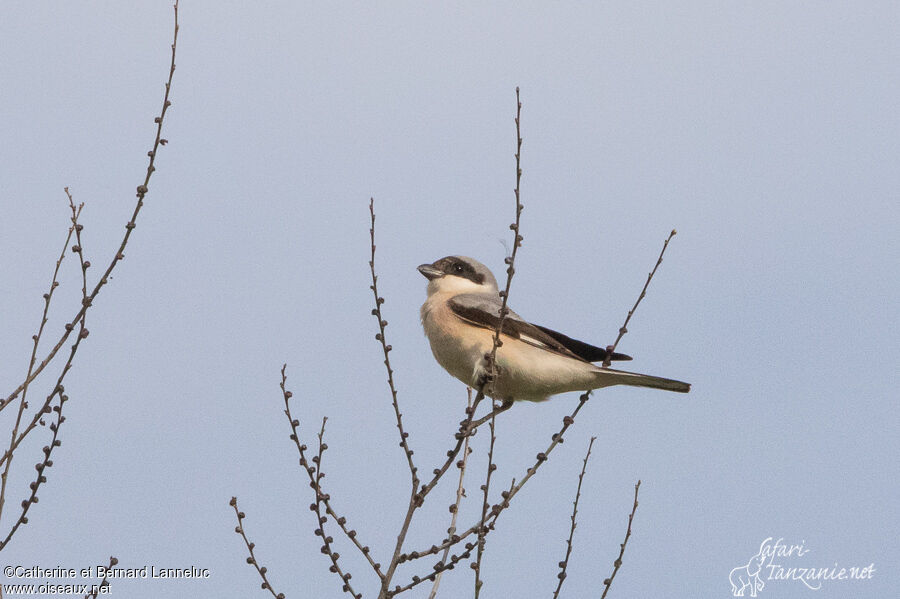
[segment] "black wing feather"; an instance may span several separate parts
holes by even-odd
[[[534,326],[553,338],[573,353],[584,360],[590,362],[596,362],[605,360],[607,355],[606,350],[578,340],[569,337],[563,334],[539,325]],[[611,360],[616,361],[623,361],[632,360],[632,357],[624,354],[613,352]]]
[[[557,353],[589,362],[595,362],[604,360],[607,354],[606,350],[572,338],[547,328],[532,324],[510,315],[503,322],[502,333],[509,336]],[[448,303],[452,311],[460,318],[477,326],[495,331],[499,323],[499,316],[479,308],[462,304],[451,299]],[[614,352],[612,360],[631,360],[630,356]]]

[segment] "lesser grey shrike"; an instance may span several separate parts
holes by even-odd
[[[510,309],[503,322],[501,337],[502,345],[496,352],[497,373],[495,379],[485,390],[485,394],[508,403],[514,400],[542,401],[555,394],[572,391],[583,391],[616,385],[647,387],[685,393],[691,389],[688,383],[659,377],[599,367],[593,363],[606,359],[607,351],[541,326],[528,323]],[[418,269],[428,280],[427,299],[421,308],[421,320],[435,358],[446,371],[470,387],[478,388],[486,371],[486,355],[492,351],[494,334],[499,323],[502,304],[496,279],[487,267],[474,259],[462,256],[448,256],[433,263],[420,265]],[[613,353],[611,360],[631,360],[628,355]]]

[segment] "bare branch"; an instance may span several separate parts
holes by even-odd
[[[487,536],[487,527],[484,525],[488,515],[488,496],[491,486],[491,476],[498,467],[494,462],[494,444],[497,440],[496,429],[496,417],[493,410],[490,425],[491,437],[491,441],[488,447],[488,459],[487,472],[484,483],[481,487],[483,495],[481,506],[481,523],[478,529],[478,542],[475,544],[478,549],[475,554],[475,561],[472,565],[472,569],[475,570],[475,599],[481,595],[481,587],[484,586],[484,582],[481,578],[481,560],[484,555],[484,547]]]
[[[513,479],[509,489],[501,493],[502,501],[492,506],[490,515],[486,523],[488,531],[493,530],[497,519],[502,512],[508,508],[513,497],[521,490],[531,477],[535,474],[542,464],[548,460],[550,454],[557,445],[564,442],[564,434],[573,423],[575,418],[590,397],[590,392],[586,392],[579,397],[579,402],[571,414],[563,418],[563,425],[558,432],[552,435],[551,442],[545,451],[537,454],[535,464],[529,468],[526,473],[518,483]],[[446,539],[439,545],[433,546],[429,549],[421,551],[415,551],[408,554],[409,559],[415,559],[435,554],[459,543],[473,534],[477,534],[481,526],[480,520],[462,533]]]
[[[0,515],[5,505],[7,479],[12,460],[13,453],[17,446],[17,438],[19,434],[19,430],[24,412],[28,405],[26,399],[36,360],[37,350],[47,322],[49,309],[55,289],[59,286],[58,275],[75,228],[74,223],[69,229],[60,255],[56,262],[48,292],[43,295],[44,305],[41,320],[36,333],[32,338],[33,344],[26,376],[23,386],[16,419],[11,435],[9,446],[2,459],[5,463],[3,472],[0,478]],[[15,398],[11,398],[0,406],[1,410]]]
[[[378,294],[377,285],[377,276],[375,270],[375,253],[376,249],[375,238],[375,224],[374,199],[370,197],[370,206],[371,226],[370,230],[371,246],[371,257],[369,262],[372,278],[372,283],[370,287],[374,294],[375,306],[372,311],[372,315],[376,317],[378,321],[380,331],[375,338],[381,343],[384,356],[384,362],[388,377],[387,381],[389,385],[392,397],[392,402],[400,435],[400,446],[403,448],[411,474],[413,493],[418,486],[417,469],[414,464],[413,457],[413,451],[409,448],[407,440],[409,434],[404,431],[401,412],[398,405],[397,394],[393,378],[393,370],[390,363],[389,353],[393,348],[386,342],[385,330],[389,323],[382,317],[381,306],[385,300]]]
[[[576,522],[577,512],[581,489],[586,470],[587,464],[591,454],[591,450],[596,437],[591,437],[589,445],[583,462],[583,466],[579,475],[575,499],[573,503],[573,509],[571,519],[570,533],[567,542],[567,547],[565,557],[559,564],[560,570],[557,576],[558,580],[557,587],[553,595],[553,599],[558,599],[561,588],[566,577],[566,572],[573,545],[573,539],[576,526]]]
[[[99,585],[96,585],[94,589],[91,593],[84,596],[84,599],[95,599],[101,591],[99,590],[109,586],[108,571],[118,564],[119,559],[111,555],[104,576]]]
[[[456,463],[459,470],[459,477],[456,494],[455,504],[451,504],[449,510],[451,513],[451,522],[448,528],[448,537],[452,537],[456,532],[456,525],[458,513],[462,498],[465,496],[464,481],[468,458],[471,453],[469,445],[469,440],[470,436],[465,436],[462,458]],[[428,599],[434,599],[437,593],[442,575],[444,570],[438,570]],[[472,389],[467,386],[467,406],[470,410],[472,406]],[[449,556],[450,548],[446,547],[440,563],[447,563]]]
[[[28,498],[22,501],[19,515],[4,540],[0,542],[0,551],[4,548],[21,525],[29,523],[27,514],[32,505],[38,502],[37,492],[42,484],[47,481],[45,470],[53,465],[51,457],[53,450],[62,444],[58,437],[61,424],[65,421],[62,411],[63,406],[69,398],[65,395],[62,383],[71,366],[78,347],[88,332],[85,326],[85,314],[79,322],[79,334],[59,377],[53,391],[46,399],[43,405],[34,415],[28,426],[17,436],[14,428],[12,443],[0,462],[5,461],[4,482],[12,460],[13,452],[29,433],[39,424],[44,425],[43,414],[56,412],[56,420],[49,425],[52,435],[50,443],[43,447],[43,460],[34,466],[37,471],[36,479],[29,485],[30,493]],[[69,238],[75,232],[76,240],[71,249],[79,256],[82,276],[82,301],[87,297],[86,269],[91,265],[85,260],[82,247],[81,234],[83,226],[77,221],[83,208],[83,203],[76,207],[68,188],[64,188],[71,211],[71,226],[69,230]],[[49,294],[46,300],[43,322],[46,322],[46,310],[50,299]],[[25,401],[27,385],[22,394],[22,402],[27,409]],[[52,400],[59,395],[59,405],[52,405]],[[57,272],[62,259],[62,255],[57,264]],[[40,337],[40,331],[35,340],[36,345]],[[51,293],[55,286],[51,284]],[[5,486],[0,496],[5,492]]]
[[[330,495],[324,492],[321,483],[321,479],[316,477],[316,469],[310,466],[305,453],[308,446],[299,442],[299,421],[293,418],[290,408],[290,400],[294,394],[286,388],[286,363],[281,370],[281,381],[280,386],[285,404],[285,414],[289,420],[292,431],[290,438],[295,444],[300,457],[300,464],[309,477],[311,485],[317,497],[321,498],[322,504],[326,507],[326,512],[338,525],[347,537],[368,561],[374,572],[382,579],[384,578],[380,565],[372,558],[370,548],[362,544],[358,537],[356,530],[350,529],[347,525],[347,519],[337,514],[330,503]]]
[[[622,338],[627,332],[627,326],[633,314],[644,297],[652,279],[663,260],[663,256],[671,239],[678,233],[674,228],[665,241],[656,263],[649,275],[633,307],[629,311],[623,324],[620,328],[616,339],[614,343],[606,348],[606,357],[602,363],[602,367],[607,368],[610,366],[613,354],[618,344]]]
[[[514,478],[495,505],[490,503],[490,487],[495,469],[496,417],[512,405],[511,399],[493,398],[491,412],[479,419],[475,418],[477,407],[492,391],[490,386],[499,374],[497,355],[502,343],[503,324],[509,313],[507,303],[515,268],[515,258],[523,240],[520,231],[520,218],[523,208],[520,197],[522,141],[520,123],[522,105],[517,87],[516,137],[517,141],[516,154],[515,221],[509,227],[515,234],[512,252],[506,259],[507,276],[504,288],[500,291],[501,305],[491,351],[484,355],[484,374],[479,381],[474,399],[469,388],[466,414],[455,436],[456,443],[447,453],[447,458],[427,482],[421,484],[403,423],[389,355],[392,349],[385,338],[387,323],[380,308],[384,302],[377,289],[374,199],[370,199],[371,283],[375,304],[371,314],[378,319],[379,331],[375,338],[381,343],[396,422],[412,482],[410,498],[389,565],[384,572],[370,554],[370,549],[359,541],[355,531],[347,527],[346,519],[336,513],[330,503],[330,497],[322,488],[322,459],[328,445],[324,443],[325,417],[318,432],[318,454],[307,461],[307,447],[299,441],[299,421],[293,418],[290,407],[291,392],[286,389],[286,369],[282,368],[281,387],[294,442],[300,456],[300,464],[306,471],[317,499],[310,507],[317,517],[317,527],[313,532],[323,540],[321,551],[332,560],[329,569],[341,578],[344,591],[359,598],[349,583],[351,576],[339,567],[339,555],[333,548],[334,539],[324,531],[329,517],[336,521],[343,532],[364,556],[380,579],[379,599],[388,599],[428,581],[433,582],[429,599],[435,599],[443,573],[476,554],[471,566],[475,573],[475,598],[479,597],[484,582],[481,576],[481,567],[487,535],[494,529],[501,513],[509,507],[512,500],[543,464],[557,445],[563,443],[565,434],[590,396],[589,391],[581,395],[571,414],[563,418],[563,424],[544,451],[537,454],[534,463],[518,481]],[[451,520],[445,541],[424,551],[403,552],[403,546],[416,511],[458,457],[461,450],[464,456],[455,463],[460,472],[455,501],[450,507]],[[463,533],[457,534],[458,509],[465,494],[464,479],[468,457],[471,452],[469,439],[485,421],[489,423],[490,437],[485,482],[482,487],[481,517]],[[558,583],[553,596],[558,599],[572,552],[582,485],[595,438],[592,437],[583,461],[573,506],[565,556],[559,563]],[[424,576],[416,575],[405,585],[390,586],[400,564],[441,553],[441,557]],[[675,231],[666,240],[657,262],[637,300],[627,317],[614,344],[608,348],[610,355],[627,330],[627,326],[662,260],[665,250]],[[638,481],[635,490],[635,501],[625,539],[611,577],[605,581],[607,590],[621,563],[637,504]],[[458,544],[465,546],[463,551],[451,555],[451,549]],[[477,536],[474,542],[465,542],[468,536]],[[244,539],[250,549],[252,562],[252,544]]]
[[[251,542],[246,535],[243,522],[245,517],[245,513],[239,510],[236,497],[232,497],[229,504],[234,509],[238,524],[235,528],[235,532],[241,536],[248,551],[247,563],[254,567],[262,580],[261,587],[263,590],[267,590],[277,599],[284,599],[285,595],[282,593],[276,593],[269,582],[267,575],[267,568],[258,564],[254,553],[255,543]]]
[[[508,508],[512,499],[535,473],[540,466],[548,460],[549,455],[557,445],[564,442],[563,435],[574,422],[575,417],[589,398],[591,392],[585,392],[579,399],[579,403],[570,415],[564,417],[562,429],[551,436],[551,443],[545,451],[537,454],[535,464],[527,470],[526,475],[517,483],[514,479],[510,485],[509,489],[501,492],[502,501],[492,506],[488,517],[483,526],[481,519],[464,532],[460,534],[451,534],[439,545],[433,545],[430,549],[400,555],[400,563],[415,560],[444,551],[460,543],[473,534],[478,534],[482,529],[487,534],[494,529],[496,521],[502,511]],[[476,547],[477,543],[469,542],[464,545],[465,551],[459,555],[452,555],[449,561],[445,559],[435,564],[433,568],[437,573],[454,568],[457,562],[468,558]],[[391,597],[410,589],[427,580],[434,580],[435,574],[433,573],[425,577],[414,576],[412,582],[404,586],[397,586],[391,591],[383,594],[387,597]]]
[[[330,558],[332,564],[328,570],[338,575],[342,581],[342,590],[359,599],[363,596],[355,592],[350,584],[351,574],[342,570],[338,562],[340,554],[332,549],[333,538],[327,535],[324,528],[327,518],[322,512],[322,504],[331,497],[321,491],[321,480],[324,476],[322,469],[322,457],[328,446],[324,441],[324,435],[327,416],[322,421],[322,425],[318,435],[318,454],[311,459],[315,465],[315,479],[316,501],[310,505],[310,510],[316,513],[318,526],[313,532],[322,539],[321,552]]]
[[[84,206],[83,202],[76,207],[72,196],[67,186],[64,190],[68,200],[71,213],[70,219],[76,236],[76,243],[72,250],[78,255],[81,269],[82,281],[82,304],[87,299],[87,269],[91,266],[90,262],[85,260],[84,255],[83,244],[81,234],[84,226],[77,222],[81,212]],[[84,315],[80,321],[81,326],[85,327],[85,318]]]
[[[390,363],[389,352],[393,349],[386,341],[385,330],[389,323],[382,317],[381,306],[385,300],[379,295],[377,287],[377,277],[375,269],[375,224],[374,199],[370,198],[370,211],[371,225],[370,229],[371,253],[369,264],[372,277],[372,284],[370,288],[373,292],[375,303],[372,313],[378,320],[379,328],[376,338],[382,345],[384,361],[388,376],[388,382],[392,397],[392,404],[397,422],[397,426],[400,436],[400,445],[406,457],[411,477],[411,488],[408,506],[387,571],[382,578],[382,584],[379,596],[386,597],[388,593],[388,587],[399,563],[399,557],[415,511],[424,502],[424,494],[419,493],[419,480],[416,467],[413,460],[413,452],[409,447],[407,440],[409,435],[404,429],[393,378],[393,370]]]
[[[476,560],[472,565],[475,575],[474,598],[478,599],[483,583],[481,576],[481,565],[486,541],[487,529],[485,525],[488,514],[489,504],[489,496],[490,484],[493,472],[497,469],[493,461],[493,455],[496,438],[496,417],[493,410],[489,426],[490,436],[485,484],[481,486],[483,497],[481,517],[478,533]],[[497,402],[493,402],[495,406]]]
[[[152,148],[148,153],[149,161],[144,181],[136,189],[137,201],[130,220],[125,224],[126,231],[115,255],[95,286],[73,318],[66,324],[65,329],[60,338],[44,359],[28,374],[23,382],[8,396],[0,402],[0,409],[17,397],[44,369],[51,362],[68,338],[71,332],[83,317],[100,291],[108,282],[110,276],[116,266],[125,256],[124,251],[132,232],[136,226],[136,219],[143,205],[151,177],[155,169],[154,163],[159,147],[166,144],[167,140],[161,137],[164,120],[171,103],[169,96],[175,69],[175,58],[179,28],[178,21],[178,0],[175,1],[174,8],[174,30],[169,73],[165,88],[163,103],[160,113],[154,120],[157,125],[156,137]]]
[[[174,7],[175,19],[169,76],[166,85],[163,107],[157,120],[157,134],[153,148],[148,154],[150,158],[144,183],[136,189],[138,200],[131,219],[126,225],[126,231],[118,251],[104,274],[91,293],[87,293],[86,269],[91,265],[84,258],[80,235],[82,227],[78,222],[82,206],[76,208],[67,187],[66,192],[72,213],[72,223],[60,258],[57,262],[50,290],[44,297],[45,304],[41,322],[37,334],[33,336],[33,346],[27,373],[23,382],[7,397],[0,401],[0,411],[21,394],[18,413],[10,437],[10,443],[0,462],[5,462],[0,484],[0,513],[2,513],[6,497],[6,485],[14,451],[24,439],[39,423],[43,424],[42,415],[51,411],[51,404],[55,396],[59,395],[60,403],[52,409],[60,412],[65,399],[62,383],[71,366],[81,341],[89,335],[85,325],[85,314],[117,263],[124,257],[124,249],[135,225],[135,219],[142,205],[154,167],[155,155],[159,145],[165,145],[166,141],[160,137],[164,117],[170,104],[168,98],[175,67],[175,54],[178,30],[177,0]],[[36,364],[37,349],[47,322],[47,314],[54,289],[58,286],[57,277],[61,263],[74,231],[77,240],[71,250],[79,255],[82,277],[82,299],[81,306],[75,317],[65,325],[63,334],[49,353],[40,363]],[[21,433],[22,416],[28,405],[26,398],[29,386],[54,358],[77,324],[78,334],[52,392],[47,397],[44,403]],[[19,526],[27,522],[26,513],[30,504],[37,501],[36,490],[45,479],[42,469],[52,464],[49,455],[53,448],[59,445],[58,428],[65,418],[60,415],[55,427],[51,445],[44,448],[45,462],[37,465],[38,477],[32,484],[28,503],[24,502],[22,512],[0,547],[4,548]]]
[[[495,331],[492,350],[484,356],[486,367],[475,398],[466,411],[466,417],[460,424],[460,428],[456,435],[456,444],[447,454],[447,459],[440,467],[433,469],[433,478],[412,493],[405,518],[401,528],[392,558],[383,581],[379,597],[384,598],[402,592],[406,587],[397,586],[391,591],[389,586],[397,566],[410,559],[415,559],[412,555],[403,553],[402,548],[415,511],[423,504],[425,498],[436,485],[452,464],[462,447],[466,438],[474,434],[478,426],[472,426],[474,415],[478,405],[485,398],[485,391],[496,376],[496,351],[502,344],[500,336],[504,320],[509,311],[506,305],[512,278],[514,274],[514,259],[523,239],[519,232],[519,224],[522,208],[519,191],[521,175],[520,158],[522,141],[519,124],[521,113],[521,105],[518,87],[516,93],[517,104],[516,123],[517,144],[516,155],[516,184],[515,193],[516,213],[515,222],[510,225],[515,234],[512,254],[505,259],[508,266],[505,290],[501,291],[502,303],[497,327]],[[373,226],[371,230],[372,240],[372,260],[369,264],[372,268],[373,282],[372,288],[376,299],[376,309],[372,312],[379,320],[381,328],[381,336],[375,335],[384,345],[386,362],[390,346],[385,343],[383,332],[387,323],[381,318],[380,307],[383,299],[378,296],[375,284],[376,280],[374,269],[374,214],[370,200]],[[412,464],[412,453],[404,444],[406,438],[400,425],[400,415],[396,400],[396,394],[392,386],[394,397],[394,407],[401,433],[401,444],[406,452],[414,483],[417,482],[416,470]],[[435,554],[439,551],[433,547],[431,553]],[[435,575],[431,574],[427,579],[434,580]],[[388,366],[390,380],[390,367]]]
[[[29,485],[30,493],[29,497],[22,501],[20,514],[2,542],[0,542],[0,552],[4,549],[20,526],[29,522],[27,514],[32,505],[38,503],[37,493],[42,483],[48,481],[44,471],[54,465],[51,456],[53,449],[60,446],[61,442],[58,438],[59,429],[65,418],[62,414],[62,407],[68,399],[68,395],[60,394],[60,403],[52,408],[56,415],[56,421],[49,425],[52,435],[50,443],[43,447],[43,460],[36,464],[35,468],[37,472],[36,477]],[[11,459],[7,461],[7,466],[11,463]]]
[[[412,582],[404,586],[396,585],[394,589],[388,588],[398,565],[430,554],[435,554],[439,551],[435,545],[428,554],[402,553],[402,545],[415,512],[422,505],[427,494],[434,488],[456,458],[463,446],[468,447],[468,439],[478,430],[471,425],[477,407],[484,398],[484,386],[487,382],[483,380],[475,397],[466,408],[466,417],[460,424],[459,430],[455,436],[457,444],[447,452],[447,458],[441,466],[434,469],[431,481],[422,485],[421,490],[411,496],[407,511],[388,570],[383,580],[379,598],[388,598],[414,587],[426,580],[436,581],[439,573],[454,568],[457,562],[468,558],[475,544],[471,544],[463,554],[451,556],[449,561],[445,559],[434,565],[434,572],[424,577],[414,576]],[[458,538],[451,533],[450,538]]]
[[[470,431],[476,429],[486,422],[490,421],[500,414],[508,410],[513,406],[514,402],[512,399],[500,402],[494,402],[492,406],[492,411],[481,418],[470,423],[468,427]]]
[[[641,483],[639,479],[635,485],[633,508],[628,518],[628,524],[624,541],[620,545],[620,550],[618,558],[614,561],[614,568],[611,575],[603,581],[605,588],[603,593],[601,599],[605,598],[612,582],[622,564],[622,560],[627,543],[631,535],[631,527],[638,505],[638,494]]]
[[[520,233],[520,218],[523,208],[520,195],[520,185],[522,172],[521,165],[521,149],[522,145],[521,128],[521,112],[522,104],[520,100],[519,89],[517,86],[516,91],[516,99],[517,107],[515,120],[517,141],[515,157],[516,163],[516,186],[514,190],[515,200],[515,220],[509,227],[514,233],[513,246],[509,257],[505,259],[507,265],[507,275],[505,288],[499,292],[501,299],[501,305],[497,327],[495,331],[492,351],[487,359],[489,376],[489,382],[496,376],[496,368],[495,359],[498,348],[502,346],[502,342],[500,338],[504,322],[509,312],[507,305],[511,282],[515,271],[514,264],[518,249],[522,245],[523,237]]]
[[[435,581],[437,577],[443,572],[454,569],[456,564],[471,557],[472,552],[475,547],[475,543],[467,543],[465,547],[465,551],[458,555],[451,555],[449,561],[439,561],[432,566],[434,571],[423,577],[417,576],[413,576],[411,582],[403,586],[398,585],[392,590],[386,592],[384,596],[389,598],[411,589],[426,581]]]
[[[460,422],[460,426],[458,431],[455,435],[456,442],[454,447],[447,452],[447,458],[441,466],[433,470],[433,478],[428,482],[422,485],[418,495],[420,501],[424,501],[424,499],[438,483],[442,477],[454,462],[464,444],[468,442],[468,438],[474,435],[478,425],[473,424],[474,415],[480,402],[485,399],[483,383],[478,390],[474,399],[471,404],[465,409],[466,417]],[[479,423],[483,423],[484,418]]]
[[[53,295],[56,289],[59,285],[58,278],[59,271],[67,250],[74,231],[74,225],[69,227],[67,235],[58,259],[57,259],[48,291],[43,295],[44,305],[41,321],[36,334],[32,337],[33,345],[26,381],[21,385],[17,391],[23,391],[23,396],[27,393],[28,385],[33,378],[31,375],[34,368],[37,349],[44,331],[44,327],[48,321],[48,314]],[[0,402],[0,411],[2,411],[18,394],[14,394]],[[24,402],[24,396],[20,405]]]
[[[520,218],[523,207],[521,202],[520,187],[522,171],[521,166],[521,112],[520,89],[516,87],[516,115],[515,119],[516,131],[516,185],[514,190],[515,200],[515,221],[509,226],[514,234],[513,246],[509,257],[505,259],[508,266],[505,288],[499,292],[501,299],[501,305],[497,327],[494,333],[493,348],[487,360],[488,366],[488,381],[493,382],[497,375],[496,354],[502,343],[500,338],[505,320],[509,312],[507,305],[511,283],[515,270],[515,259],[524,237],[520,234]],[[485,525],[488,514],[488,501],[491,476],[496,467],[493,461],[493,450],[496,439],[495,432],[495,422],[498,411],[504,411],[513,405],[510,397],[499,406],[492,400],[492,410],[489,415],[491,436],[489,446],[486,482],[482,487],[483,493],[483,501],[481,518],[478,533],[476,560],[472,567],[475,572],[475,582],[474,597],[478,599],[483,583],[481,576],[481,566],[486,539],[487,529]]]
[[[83,329],[79,334],[71,348],[66,362],[63,367],[53,390],[45,399],[41,408],[36,411],[28,424],[16,438],[10,449],[8,449],[0,459],[0,465],[8,460],[15,450],[21,444],[31,431],[39,425],[43,425],[42,415],[56,410],[52,405],[53,400],[58,396],[62,397],[65,390],[62,384],[63,380],[68,372],[72,367],[75,355],[82,340],[87,337],[88,333],[87,329]]]

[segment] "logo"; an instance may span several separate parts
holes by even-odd
[[[738,566],[731,570],[729,577],[733,597],[755,597],[769,584],[785,582],[792,584],[801,584],[809,590],[820,590],[824,584],[830,584],[834,582],[861,581],[871,579],[876,571],[874,563],[864,566],[839,566],[837,562],[825,567],[814,567],[808,563],[809,559],[801,559],[812,551],[805,547],[805,541],[795,544],[786,544],[783,537],[776,540],[772,537],[768,537],[760,545],[758,552],[750,558],[746,565]]]

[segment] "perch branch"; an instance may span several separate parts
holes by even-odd
[[[521,164],[521,149],[523,141],[521,135],[521,112],[522,104],[520,100],[519,88],[516,87],[516,101],[517,105],[515,121],[517,142],[515,155],[516,167],[516,185],[514,190],[515,202],[515,221],[508,226],[514,233],[514,241],[510,256],[504,259],[507,266],[507,275],[505,287],[499,293],[501,300],[501,306],[499,314],[499,320],[494,335],[493,347],[488,360],[489,383],[496,375],[496,368],[495,359],[498,348],[502,346],[502,342],[500,338],[504,322],[509,312],[507,305],[511,283],[515,270],[514,264],[518,249],[522,245],[523,237],[520,233],[520,218],[523,208],[520,195],[520,185],[522,173]]]
[[[476,408],[485,396],[485,390],[496,376],[496,352],[502,344],[500,337],[504,320],[509,311],[506,305],[514,269],[515,257],[523,239],[519,232],[519,224],[522,207],[520,200],[521,160],[520,162],[522,140],[520,130],[521,103],[519,99],[519,89],[516,88],[517,109],[515,122],[517,139],[516,158],[516,180],[515,197],[516,211],[515,222],[509,226],[515,235],[511,255],[504,260],[508,266],[505,289],[500,292],[502,300],[498,323],[494,336],[492,351],[485,355],[485,374],[481,379],[475,399],[466,411],[466,418],[461,422],[459,431],[455,434],[456,444],[447,454],[447,459],[440,467],[433,469],[433,478],[419,489],[415,488],[418,481],[415,468],[412,464],[412,453],[405,445],[406,437],[400,426],[400,415],[393,386],[392,391],[394,398],[393,404],[401,433],[401,444],[404,448],[413,477],[414,487],[407,510],[388,569],[383,580],[379,597],[383,599],[401,592],[405,588],[398,585],[391,591],[390,584],[397,567],[401,563],[413,558],[411,554],[402,553],[403,544],[416,509],[422,505],[426,496],[434,488],[456,458],[463,445],[466,438],[474,434],[476,427],[472,426]],[[376,307],[372,313],[378,318],[381,329],[380,337],[375,335],[383,344],[386,361],[390,346],[385,343],[383,332],[387,323],[381,318],[380,305],[384,300],[378,296],[374,266],[374,211],[370,200],[370,209],[373,225],[371,230],[372,248],[372,259],[370,263],[373,279],[372,289],[375,295]],[[434,580],[436,576],[433,572],[425,579]],[[435,554],[439,551],[433,547],[431,553]]]

